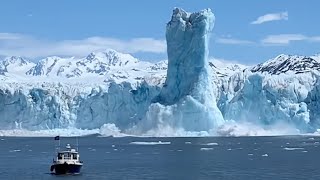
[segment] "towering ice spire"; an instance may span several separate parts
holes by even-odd
[[[208,47],[209,37],[214,24],[214,16],[210,9],[208,9],[195,13],[190,14],[179,8],[175,8],[171,20],[167,25],[166,38],[167,42],[168,62],[168,69],[166,82],[157,101],[165,105],[170,105],[175,103],[187,95],[191,95],[196,100],[203,104],[207,101],[212,102],[212,90],[210,78],[208,74],[209,67],[208,66]]]
[[[213,28],[215,18],[210,9],[203,10],[195,13],[189,13],[179,8],[175,8],[170,22],[168,22],[166,29],[166,34],[168,58],[168,65],[167,78],[159,96],[154,99],[154,102],[159,103],[163,106],[172,110],[172,117],[171,121],[175,121],[174,125],[181,125],[185,130],[196,131],[209,130],[217,126],[222,124],[224,120],[220,111],[217,107],[215,99],[213,94],[212,81],[210,80],[208,58],[208,45],[210,34]],[[168,120],[168,110],[166,110],[166,117]]]

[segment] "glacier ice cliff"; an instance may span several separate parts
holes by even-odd
[[[224,120],[220,111],[216,105],[215,98],[213,91],[211,76],[208,58],[208,46],[210,35],[214,25],[214,16],[210,9],[208,9],[195,13],[188,13],[179,8],[174,9],[171,21],[167,23],[166,33],[168,60],[168,67],[166,80],[159,95],[153,100],[154,104],[151,104],[147,117],[152,122],[158,122],[154,125],[150,126],[151,127],[166,123],[169,127],[176,128],[180,128],[187,131],[207,131],[222,124]]]
[[[194,13],[188,13],[176,7],[166,30],[168,60],[155,63],[140,61],[128,54],[120,53],[110,49],[98,52],[93,52],[82,58],[75,58],[47,57],[35,63],[25,58],[12,56],[0,60],[0,135],[15,135],[24,134],[29,136],[36,135],[64,134],[68,135],[98,133],[117,136],[128,135],[173,136],[240,135],[272,135],[310,133],[320,133],[320,56],[299,56],[282,54],[267,61],[251,67],[239,64],[229,63],[214,59],[208,59],[208,46],[209,36],[214,24],[214,16],[209,9]]]

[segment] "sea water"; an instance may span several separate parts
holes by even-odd
[[[84,164],[80,175],[55,176],[50,173],[50,168],[54,154],[56,141],[51,138],[32,138],[0,137],[0,179],[62,179],[106,179],[110,180],[117,179],[153,179],[191,180],[220,179],[241,179],[245,180],[252,179],[320,179],[319,165],[320,137],[300,136],[260,137],[212,137],[190,138],[149,138],[127,137],[116,138],[108,137],[89,136],[79,138],[79,152]],[[64,146],[68,143],[75,146],[76,138],[62,138],[60,144]]]

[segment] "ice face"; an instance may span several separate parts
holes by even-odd
[[[110,50],[92,53],[82,59],[72,58],[49,57],[42,60],[36,64],[17,57],[7,58],[0,62],[0,136],[5,135],[68,135],[96,133],[119,136],[127,135],[174,136],[243,135],[287,135],[291,134],[320,132],[320,87],[319,74],[320,60],[319,55],[311,57],[282,55],[253,67],[247,67],[236,64],[228,65],[224,62],[208,61],[208,43],[210,33],[213,27],[214,17],[209,9],[194,13],[188,13],[181,9],[177,8],[173,11],[172,19],[167,25],[166,35],[169,60],[153,64],[149,62],[139,61],[130,55]],[[78,129],[89,129],[82,132]]]
[[[168,58],[168,67],[166,81],[159,95],[152,101],[155,103],[150,106],[147,118],[151,118],[156,124],[149,127],[155,127],[160,124],[165,124],[170,127],[181,128],[188,131],[207,131],[222,124],[224,120],[220,111],[216,105],[215,98],[213,94],[212,81],[209,74],[210,69],[208,59],[208,47],[209,37],[214,24],[214,16],[210,9],[208,9],[195,13],[190,14],[181,9],[174,9],[171,21],[167,25],[166,35]]]
[[[207,101],[212,99],[210,91],[212,90],[208,72],[208,44],[210,33],[213,27],[214,21],[214,16],[210,9],[205,10],[198,13],[190,14],[181,9],[177,8],[173,11],[172,19],[167,25],[166,38],[167,42],[168,62],[167,78],[164,86],[160,93],[159,97],[156,101],[166,105],[170,105],[174,104],[187,95],[190,95],[203,104]],[[208,92],[205,91],[207,88]]]

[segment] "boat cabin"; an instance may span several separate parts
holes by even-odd
[[[62,151],[59,150],[57,153],[56,159],[53,159],[53,163],[50,169],[50,170],[55,172],[55,174],[76,174],[80,173],[80,170],[84,162],[80,161],[80,156],[76,149],[71,148],[70,144],[67,144],[66,149]]]
[[[60,151],[57,153],[56,162],[61,162],[61,163],[65,162],[69,162],[71,161],[76,162],[80,162],[80,158],[79,154],[76,150],[71,148],[70,144],[67,144],[66,149],[67,150],[61,151]]]

